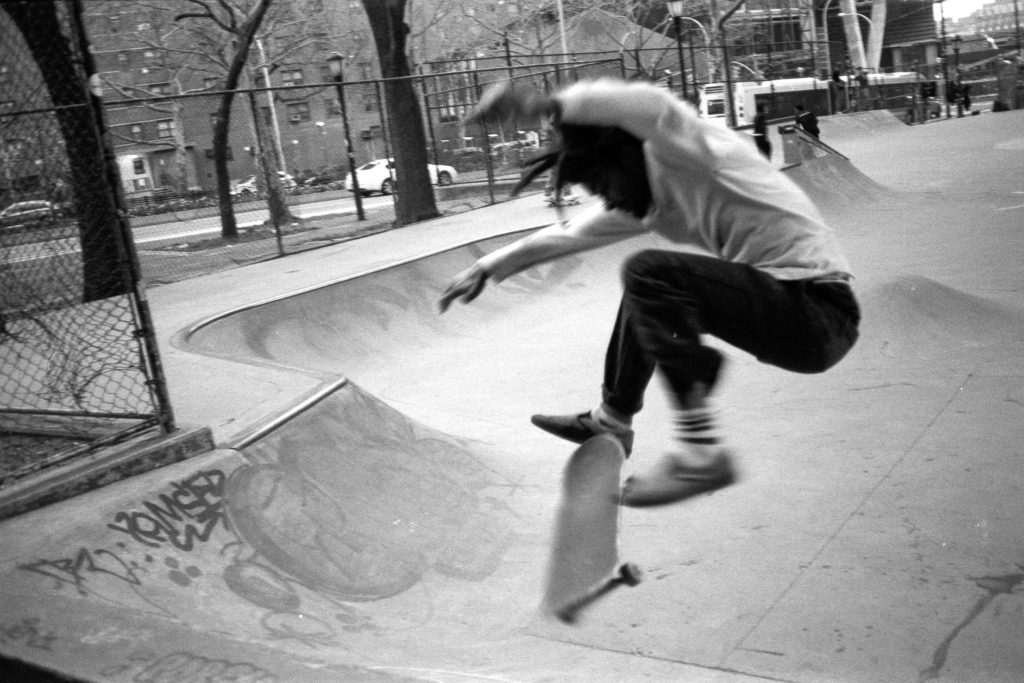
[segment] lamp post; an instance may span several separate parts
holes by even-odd
[[[676,38],[677,53],[680,71],[680,75],[682,86],[683,99],[689,101],[689,97],[685,72],[684,54],[683,52],[681,26],[684,8],[684,0],[669,0],[667,4],[668,11],[672,17]]]
[[[940,27],[941,31],[940,54],[939,59],[942,66],[944,90],[943,95],[945,101],[946,117],[947,119],[951,118],[949,99],[949,81],[948,60],[946,50],[947,37],[946,30],[944,12],[944,2],[939,1],[940,15]]]
[[[824,31],[826,58],[826,72],[831,79],[833,67],[831,55],[831,44],[829,38],[829,31],[828,27],[827,14],[833,0],[827,0],[821,11],[821,21]]]
[[[712,80],[711,71],[711,61],[707,53],[710,48],[711,43],[709,33],[702,23],[692,17],[686,16],[681,16],[680,21],[688,21],[696,25],[701,32],[704,40],[705,61],[708,67],[708,80]],[[697,64],[695,56],[693,42],[689,39],[691,69],[693,74],[693,81],[694,97],[697,98],[699,93],[696,68]],[[688,27],[688,34],[690,29]]]
[[[349,168],[352,180],[352,188],[358,221],[366,220],[362,203],[362,196],[358,182],[348,119],[344,89],[344,79],[343,68],[344,56],[337,52],[333,52],[327,59],[328,65],[334,81],[338,96],[344,130],[347,156]]]
[[[955,77],[954,87],[955,85],[954,95],[956,99],[957,111],[958,118],[963,117],[963,100],[961,95],[962,81],[960,66],[960,52],[963,41],[961,36],[958,34],[953,37],[952,41],[955,59],[954,69]]]

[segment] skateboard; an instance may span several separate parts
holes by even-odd
[[[639,568],[631,563],[618,564],[617,533],[621,468],[626,456],[622,445],[611,435],[598,435],[585,442],[571,456],[564,470],[562,500],[557,515],[543,608],[564,623],[574,623],[583,609],[616,587],[637,585],[642,577]]]

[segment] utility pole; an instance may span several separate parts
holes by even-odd
[[[260,57],[261,69],[264,85],[267,89],[266,94],[267,102],[270,112],[274,150],[277,160],[277,168],[281,170],[287,170],[286,162],[283,151],[280,132],[280,127],[273,92],[269,89],[270,85],[269,70],[267,66],[267,58],[262,39],[257,37],[255,41]]]

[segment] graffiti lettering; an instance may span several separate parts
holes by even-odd
[[[196,542],[204,542],[208,540],[219,524],[228,525],[223,509],[224,473],[218,470],[200,472],[185,480],[174,483],[172,493],[159,495],[158,502],[145,502],[143,511],[118,512],[114,522],[107,525],[111,529],[127,534],[135,540],[147,546],[157,548],[168,542],[180,551],[189,552],[194,548]]]
[[[24,618],[19,622],[12,624],[0,623],[0,643],[5,644],[23,643],[27,647],[40,650],[51,651],[51,646],[56,638],[55,634],[51,632],[44,634],[39,629],[39,619],[33,618]]]
[[[132,678],[138,683],[218,683],[222,682],[267,683],[278,680],[276,676],[265,670],[254,665],[210,659],[190,653],[178,652],[166,656],[147,666]]]
[[[82,596],[87,593],[83,585],[89,574],[101,574],[108,575],[136,586],[141,585],[141,582],[133,569],[114,553],[103,549],[89,550],[82,547],[73,558],[51,559],[41,559],[31,563],[19,565],[20,569],[39,574],[53,579],[62,584],[74,585]]]

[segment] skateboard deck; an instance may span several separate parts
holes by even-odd
[[[566,624],[575,622],[580,611],[617,586],[639,584],[640,572],[634,564],[618,564],[617,539],[621,469],[625,458],[625,451],[617,439],[608,435],[599,435],[588,440],[575,451],[565,467],[561,505],[558,510],[543,607]]]
[[[552,199],[550,198],[546,199],[547,205],[551,207],[568,206],[579,205],[579,198],[573,196],[573,197],[558,199]]]

